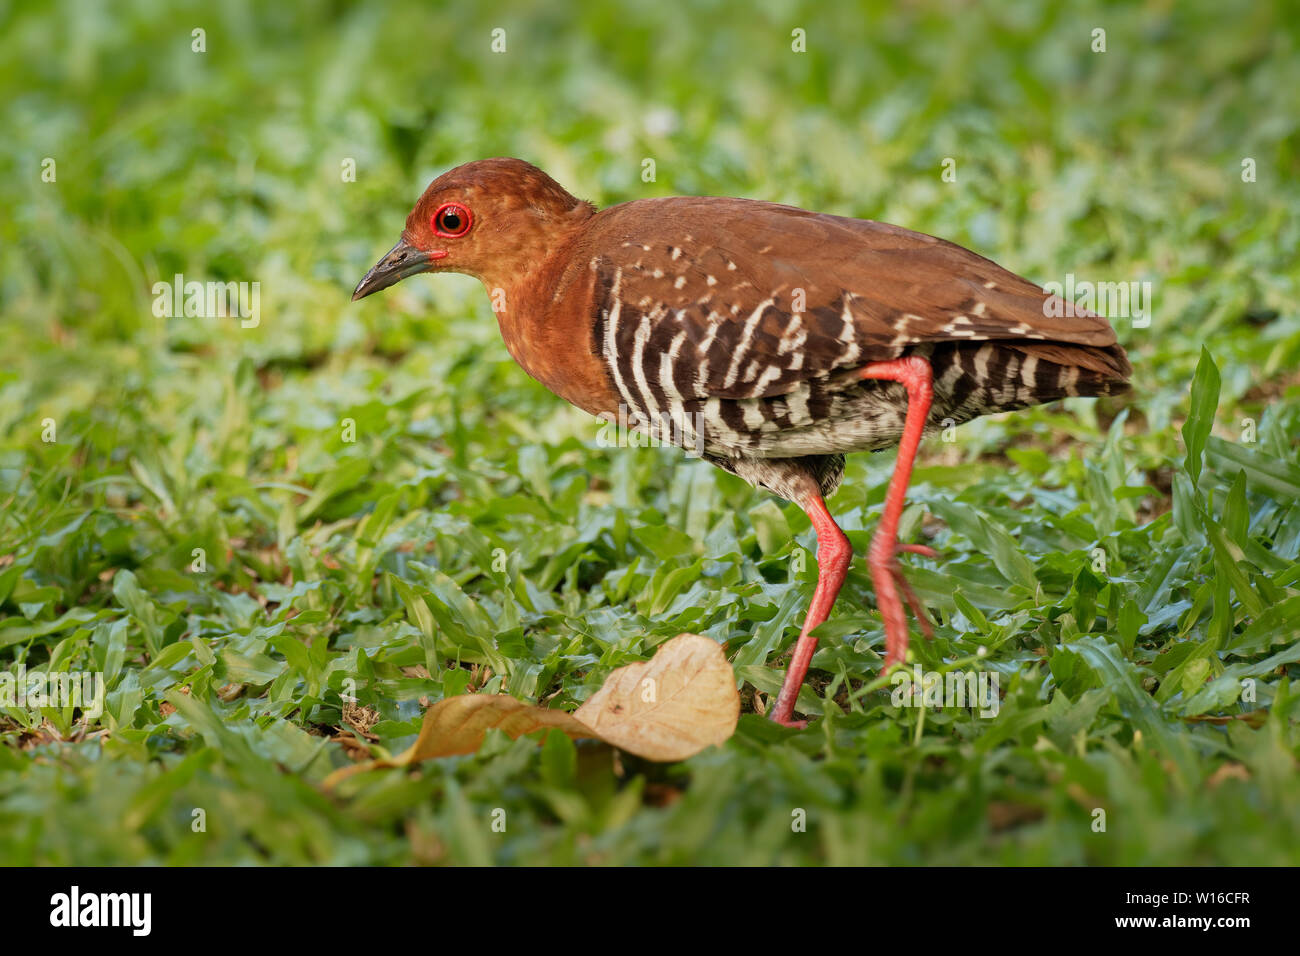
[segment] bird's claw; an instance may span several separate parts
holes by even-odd
[[[898,544],[894,556],[890,563],[890,570],[898,587],[926,638],[932,640],[934,636],[933,625],[923,605],[903,573],[903,569],[896,558],[899,553],[912,553],[921,555],[932,560],[937,560],[939,556],[935,550],[924,545],[906,544]]]
[[[895,553],[912,553],[919,554],[932,560],[938,560],[939,556],[938,552],[931,548],[925,545],[913,544],[904,544],[900,543],[896,545]]]
[[[888,558],[883,561],[883,570],[888,572],[898,592],[912,612],[922,632],[927,639],[934,639],[933,625],[922,603],[903,573],[903,568],[897,557],[903,553],[917,554],[932,560],[938,560],[940,554],[928,546],[916,544],[904,544],[896,542]],[[906,624],[900,613],[895,622],[890,620],[891,615],[886,615],[886,632],[888,636],[895,627],[901,632],[899,637],[887,641],[887,651],[884,670],[889,670],[893,665],[902,663],[902,653],[894,648],[906,648]]]

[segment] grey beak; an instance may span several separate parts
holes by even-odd
[[[433,260],[430,254],[413,246],[403,238],[373,267],[366,273],[357,286],[352,296],[352,301],[356,301],[390,286],[408,277],[428,270]]]

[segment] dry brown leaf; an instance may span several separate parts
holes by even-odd
[[[404,766],[427,759],[477,752],[488,729],[500,729],[513,739],[544,728],[559,729],[574,739],[595,737],[649,760],[668,762],[685,759],[710,745],[722,743],[731,736],[738,721],[740,702],[731,668],[720,645],[700,635],[682,634],[661,646],[651,661],[627,665],[612,672],[604,685],[574,714],[542,708],[506,695],[470,694],[444,699],[426,711],[419,736],[411,748],[396,756],[336,770],[323,781],[327,790],[354,773],[377,768]]]
[[[478,750],[488,729],[500,729],[513,739],[538,730],[548,728],[560,729],[573,738],[594,736],[590,730],[566,712],[540,708],[507,695],[489,694],[471,694],[444,699],[427,710],[417,742],[403,755],[405,764],[432,758],[469,754]]]
[[[735,731],[741,706],[733,672],[720,645],[700,635],[683,634],[663,644],[650,661],[628,665],[613,671],[603,686],[573,715],[603,740],[646,759],[662,762],[682,761],[709,746],[725,742]]]
[[[1045,811],[1040,807],[1004,801],[992,801],[987,805],[986,818],[991,828],[996,832],[1014,828],[1023,824],[1036,822],[1044,817]]]
[[[1211,789],[1216,788],[1229,779],[1248,781],[1252,778],[1249,770],[1241,763],[1225,763],[1215,770],[1207,780],[1207,784]]]
[[[327,790],[353,774],[374,769],[402,767],[427,759],[473,753],[480,747],[487,730],[500,729],[513,739],[536,730],[554,728],[562,730],[572,737],[591,737],[592,732],[566,712],[547,710],[506,695],[492,694],[471,694],[446,698],[426,710],[419,735],[413,746],[398,755],[338,769],[325,778],[323,785]]]
[[[348,759],[358,762],[372,760],[373,754],[365,742],[350,732],[341,732],[333,738],[339,743]]]

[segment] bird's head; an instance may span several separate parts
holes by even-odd
[[[352,296],[354,301],[390,286],[410,276],[425,272],[457,272],[480,278],[488,288],[508,285],[538,266],[560,242],[595,211],[592,205],[575,198],[543,171],[518,159],[496,158],[467,163],[444,174],[431,183],[412,209],[398,243],[361,279]]]

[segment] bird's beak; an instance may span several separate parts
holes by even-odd
[[[435,259],[445,256],[445,252],[429,252],[418,248],[402,238],[379,262],[366,273],[357,286],[352,296],[353,302],[395,284],[405,278],[428,270]]]

